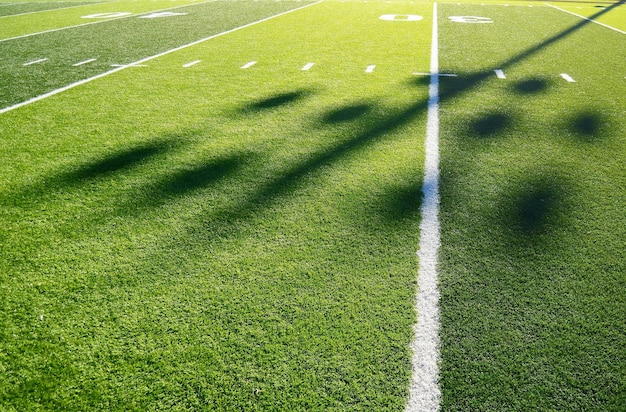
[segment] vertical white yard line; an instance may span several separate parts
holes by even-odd
[[[421,210],[422,219],[420,229],[418,287],[416,306],[418,317],[414,330],[414,339],[411,346],[413,352],[412,365],[412,379],[406,412],[439,411],[441,394],[439,386],[439,292],[437,284],[437,263],[440,240],[439,205],[439,83],[437,2],[433,4],[433,18],[430,78],[428,107],[424,181],[422,189],[423,199]]]
[[[555,9],[575,16],[587,21],[600,25],[604,27],[620,33],[622,34],[626,34],[626,32],[616,28],[589,18],[583,16],[578,14],[559,7],[548,3],[543,3],[550,7]]]

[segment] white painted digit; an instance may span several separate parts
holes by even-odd
[[[462,23],[485,24],[483,23],[493,23],[493,20],[489,18],[485,17],[473,16],[451,16],[447,17],[453,22]]]
[[[107,12],[105,13],[100,13],[83,16],[82,17],[82,18],[87,19],[102,19],[111,18],[122,17],[127,16],[133,14],[129,12]]]
[[[401,14],[386,14],[380,16],[381,21],[382,20],[391,21],[419,21],[423,19],[423,17],[419,15]]]
[[[167,12],[156,12],[142,16],[138,17],[141,18],[146,19],[150,19],[168,17],[179,16],[186,15],[187,13]]]

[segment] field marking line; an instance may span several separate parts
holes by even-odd
[[[315,63],[310,62],[308,63],[304,66],[303,66],[301,70],[303,71],[307,71],[311,69],[315,64]]]
[[[365,71],[367,73],[373,73],[376,67],[376,65],[371,65],[367,66],[367,67]]]
[[[115,68],[106,72],[101,73],[92,77],[85,79],[79,81],[30,99],[5,108],[0,109],[0,115],[13,110],[43,100],[47,98],[74,88],[134,66],[142,64],[147,62],[187,48],[200,44],[209,40],[229,34],[289,14],[321,3],[322,0],[302,6],[274,15],[219,33],[210,36],[149,57],[144,58],[132,63]]]
[[[31,37],[33,36],[66,30],[76,28],[97,24],[109,22],[117,20],[129,18],[134,17],[138,17],[152,13],[160,11],[178,9],[178,8],[194,6],[219,1],[217,0],[210,0],[199,3],[189,4],[182,6],[178,6],[170,8],[135,14],[126,15],[124,16],[106,19],[76,25],[53,29],[48,30],[40,32],[32,33],[9,38],[5,39],[0,39],[0,43],[8,41]]]
[[[416,300],[417,322],[414,326],[414,339],[411,344],[412,354],[412,375],[409,398],[406,411],[413,412],[438,411],[440,407],[441,393],[439,385],[439,330],[440,326],[439,303],[439,292],[437,282],[437,264],[440,239],[439,206],[440,202],[439,191],[439,88],[438,23],[437,2],[433,6],[433,17],[430,78],[425,149],[425,171],[422,189],[423,201],[421,208],[420,238],[418,255],[419,259],[418,280],[418,290]]]
[[[182,65],[183,68],[188,68],[193,66],[201,62],[201,60],[196,60],[191,62]]]
[[[496,69],[494,71],[498,79],[506,79],[506,76],[503,70],[501,69]]]
[[[247,63],[240,67],[242,69],[247,69],[253,66],[258,62],[256,61],[251,61]]]
[[[95,61],[97,60],[96,58],[92,58],[90,59],[73,64],[72,66],[75,67],[81,66]]]
[[[590,22],[595,23],[604,27],[613,30],[622,34],[626,34],[626,32],[616,28],[589,18],[583,16],[578,14],[559,7],[548,3],[543,3],[550,7],[558,10],[575,16]]]
[[[64,10],[81,7],[103,4],[114,3],[112,2],[108,2],[104,1],[106,2],[90,3],[84,4],[66,7],[51,9],[28,12],[10,15],[0,16],[0,20],[2,18],[14,17],[34,14],[39,13],[50,12],[60,10]],[[21,3],[9,3],[7,4],[2,4],[5,5],[16,5]]]
[[[573,83],[577,82],[569,75],[565,73],[561,73],[560,76],[568,82]]]
[[[134,63],[129,63],[131,64],[112,64],[111,67],[125,67],[123,68],[130,67],[147,67],[147,65]]]
[[[38,64],[50,60],[47,58],[42,58],[22,64],[22,66],[28,66]]]

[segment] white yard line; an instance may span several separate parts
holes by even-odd
[[[589,18],[583,16],[578,14],[559,7],[548,3],[544,3],[550,7],[558,10],[575,16],[587,21],[592,22],[620,33],[622,34],[626,34],[626,32],[616,28]]]
[[[50,60],[47,58],[41,58],[39,59],[25,63],[21,66],[28,66],[38,64]]]
[[[247,69],[253,66],[258,62],[256,61],[251,61],[247,63],[240,67],[242,69]]]
[[[376,67],[376,65],[371,65],[367,66],[367,67],[365,71],[367,73],[373,73]]]
[[[0,39],[0,43],[3,42],[25,38],[43,34],[51,33],[65,30],[97,24],[118,20],[133,17],[138,17],[143,15],[147,15],[156,12],[161,11],[170,10],[199,5],[203,4],[208,3],[216,2],[218,0],[211,0],[203,2],[194,4],[190,4],[159,10],[153,10],[153,11],[136,14],[132,14],[119,17],[109,18],[101,20],[70,26],[33,33],[23,35],[4,39]]]
[[[71,66],[76,67],[77,67],[93,62],[97,60],[96,58],[92,58],[90,59],[76,63]]]
[[[306,5],[277,14],[251,23],[204,38],[152,56],[148,57],[126,65],[121,66],[97,75],[71,84],[44,94],[20,103],[1,109],[0,108],[0,115],[13,110],[42,100],[47,98],[93,81],[121,71],[130,67],[135,67],[144,63],[187,48],[197,45],[206,41],[244,29],[270,20],[320,3],[322,0]]]
[[[183,65],[182,67],[184,68],[188,68],[200,63],[202,61],[200,60],[196,60],[191,62],[190,62]]]
[[[308,63],[300,69],[303,71],[307,71],[311,69],[315,64],[315,63],[310,62]]]
[[[438,411],[440,407],[439,366],[440,355],[439,348],[439,292],[437,282],[437,264],[440,241],[439,206],[439,83],[437,3],[433,4],[433,17],[431,63],[427,123],[424,184],[422,188],[423,198],[421,209],[420,241],[418,254],[419,258],[418,287],[416,306],[418,317],[414,330],[415,335],[411,347],[413,352],[412,365],[412,376],[407,412],[423,412]]]
[[[506,76],[503,70],[499,69],[494,70],[494,71],[498,79],[506,79]]]
[[[576,82],[571,76],[565,73],[561,73],[560,75],[563,79],[567,81],[567,82],[574,83]]]

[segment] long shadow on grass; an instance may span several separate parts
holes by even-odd
[[[5,199],[24,205],[32,203],[37,204],[61,191],[65,191],[69,189],[78,189],[101,179],[121,175],[141,166],[172,149],[178,144],[174,140],[167,138],[130,147],[92,159],[76,166],[65,172],[50,176],[46,176],[42,181],[9,194]]]

